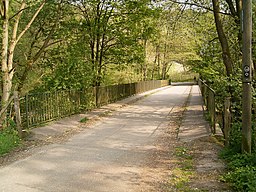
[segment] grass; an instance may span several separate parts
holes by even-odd
[[[175,148],[175,152],[174,154],[176,158],[176,163],[177,167],[176,168],[172,170],[172,173],[170,178],[169,183],[172,189],[175,188],[177,192],[178,191],[183,191],[190,192],[195,191],[188,186],[188,184],[193,176],[194,175],[193,156],[192,156],[187,148],[183,146],[179,146]]]
[[[178,191],[189,191],[189,186],[188,188],[187,184],[190,180],[190,178],[193,174],[193,172],[192,171],[188,171],[181,168],[175,168],[172,173],[173,175],[172,179],[172,183]]]
[[[80,122],[81,123],[86,123],[89,119],[86,117],[85,117],[81,119]]]

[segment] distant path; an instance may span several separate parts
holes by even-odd
[[[111,115],[104,118],[100,121],[71,138],[69,141],[61,144],[55,144],[43,147],[31,156],[0,169],[0,192],[78,192],[82,191],[89,192],[133,192],[142,191],[141,186],[141,178],[150,154],[156,148],[155,143],[168,126],[173,109],[178,106],[182,106],[186,101],[191,90],[191,86],[186,85],[184,86],[173,86],[151,95],[133,104],[116,111]]]

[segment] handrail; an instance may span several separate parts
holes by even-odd
[[[212,133],[215,134],[216,132],[216,111],[215,96],[216,94],[214,90],[210,87],[201,79],[198,79],[199,83],[198,83],[200,88],[204,103],[209,114],[210,118]]]

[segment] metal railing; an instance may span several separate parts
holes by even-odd
[[[114,102],[123,98],[131,96],[140,93],[165,86],[166,86],[170,83],[166,80],[155,80],[151,81],[147,81],[135,83],[106,86],[95,87],[90,89],[84,90],[76,90],[60,91],[40,93],[28,94],[24,97],[20,99],[20,106],[22,125],[23,128],[28,128],[40,125],[44,123],[64,117],[79,113],[82,111],[88,110],[110,103]]]

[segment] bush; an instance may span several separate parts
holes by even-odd
[[[237,154],[233,156],[233,160],[230,162],[228,164],[229,169],[234,170],[235,170],[239,167],[245,167],[247,166],[256,167],[256,154]]]
[[[256,167],[248,166],[244,166],[246,167],[239,167],[235,169],[235,170],[228,173],[224,176],[224,180],[231,183],[234,189],[237,191],[255,192],[256,190]]]
[[[236,191],[245,191],[252,192],[256,191],[256,153],[250,154],[244,154],[238,153],[230,148],[226,148],[226,149],[222,151],[221,156],[223,158],[229,163],[227,163],[228,169],[228,173],[223,176],[223,180],[230,183]]]
[[[7,153],[20,144],[20,139],[18,135],[18,133],[15,129],[15,126],[13,122],[11,122],[9,127],[4,129],[0,131],[0,155],[3,155]]]
[[[242,142],[241,144],[242,138],[242,123],[237,121],[238,122],[233,122],[233,124],[232,124],[230,133],[229,142],[230,146],[229,147],[233,150],[240,153],[241,152],[241,148]]]

